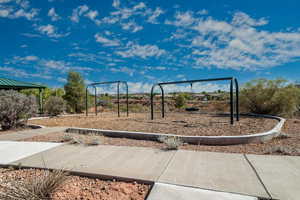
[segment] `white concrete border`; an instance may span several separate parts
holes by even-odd
[[[138,132],[127,131],[109,130],[96,129],[82,128],[68,128],[65,132],[70,132],[83,134],[87,134],[91,133],[100,134],[111,137],[121,137],[134,139],[147,140],[152,140],[157,141],[160,136],[172,137],[178,137],[184,142],[192,144],[218,145],[231,145],[252,143],[259,142],[263,142],[271,139],[279,135],[284,124],[286,120],[283,118],[275,116],[267,115],[247,114],[246,116],[260,117],[274,119],[279,121],[276,126],[272,129],[266,132],[259,133],[253,134],[246,134],[238,136],[189,136],[169,134],[154,133]]]

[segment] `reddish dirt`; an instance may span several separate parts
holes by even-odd
[[[102,113],[97,116],[85,116],[59,117],[47,119],[33,120],[30,122],[37,124],[48,126],[67,126],[72,127],[93,128],[115,130],[138,131],[144,132],[161,133],[183,135],[194,135],[192,136],[201,135],[203,136],[214,135],[218,136],[223,135],[240,135],[257,133],[267,131],[273,128],[278,121],[273,119],[246,117],[241,117],[240,122],[235,122],[233,126],[229,122],[229,116],[220,115],[198,114],[176,113],[168,113],[166,118],[163,119],[157,116],[155,120],[149,120],[149,113],[131,113],[129,117],[120,117],[119,119],[115,113]]]
[[[284,133],[288,134],[288,138],[274,138],[273,140],[263,143],[254,144],[234,145],[221,146],[199,145],[193,145],[185,144],[179,148],[182,149],[200,151],[224,152],[233,153],[263,154],[282,155],[286,155],[284,154],[295,156],[300,155],[300,120],[296,119],[288,119],[285,124],[283,130]],[[68,134],[78,138],[83,141],[86,140],[96,139],[103,145],[130,146],[157,148],[161,149],[167,147],[162,143],[153,141],[139,140],[130,139],[122,138],[115,138],[107,137],[96,135],[81,135],[72,133],[68,133]],[[63,142],[63,137],[65,133],[60,132],[50,134],[37,136],[32,138],[26,139],[26,141]],[[279,147],[284,148],[288,152],[279,152],[275,150]]]
[[[23,128],[18,128],[10,130],[8,130],[4,131],[0,129],[0,135],[5,134],[14,133],[20,131],[29,130],[33,128],[29,127],[25,127]]]
[[[88,178],[77,176],[68,176],[67,180],[51,195],[51,200],[144,200],[150,189],[150,185],[139,184],[135,182],[131,183],[124,182],[118,181],[105,181],[100,179]],[[29,169],[15,170],[0,168],[0,181],[12,181],[16,180],[23,181],[28,181],[34,179],[34,177],[41,175],[43,172],[43,170],[33,169]]]

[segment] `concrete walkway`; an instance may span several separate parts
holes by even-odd
[[[237,194],[244,195],[236,198],[242,197],[246,200],[252,197],[259,197],[268,199],[297,200],[300,195],[300,191],[298,187],[300,184],[300,157],[278,156],[266,156],[252,155],[200,152],[180,150],[178,151],[164,151],[156,149],[136,147],[112,146],[106,145],[92,146],[88,147],[79,145],[60,145],[53,148],[37,153],[25,158],[12,161],[11,164],[17,165],[21,162],[22,166],[33,167],[45,167],[56,169],[68,169],[76,172],[109,176],[136,179],[155,182],[163,185],[155,186],[160,191],[165,190],[160,194],[166,194],[171,190],[182,190],[182,195],[195,188]],[[209,193],[194,189],[192,193],[205,197]],[[153,195],[149,200],[157,199],[157,195]],[[15,148],[6,147],[11,151],[15,151]],[[178,200],[185,199],[177,197]]]
[[[40,152],[56,147],[62,144],[57,143],[53,143],[37,142],[22,142],[4,141],[0,141],[0,164],[6,165],[17,160],[19,160]]]
[[[31,130],[18,131],[13,133],[1,134],[0,137],[0,141],[14,141],[21,140],[33,137],[39,135],[47,134],[49,133],[60,132],[66,130],[66,127],[45,127],[47,128],[29,129]]]
[[[150,193],[147,199],[148,200],[203,200],[254,200],[258,200],[258,198],[256,197],[247,196],[229,193],[213,191],[211,190],[206,190],[197,188],[174,185],[161,183],[155,183],[155,184]]]

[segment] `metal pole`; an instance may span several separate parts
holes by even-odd
[[[237,79],[235,77],[235,81],[236,95],[236,120],[239,121],[239,87]]]
[[[233,104],[233,80],[231,80],[230,83],[230,121],[232,125],[234,122],[234,118],[233,114],[234,110],[232,109],[234,109]]]
[[[95,114],[97,117],[97,87],[94,86],[94,96],[95,94],[94,98],[95,110]]]
[[[153,85],[151,89],[151,94],[150,99],[151,103],[150,101],[151,111],[151,120],[155,119],[154,118],[154,112],[153,103],[154,93],[153,95],[154,89],[156,85]]]
[[[129,100],[128,89],[128,85],[125,81],[124,83],[126,86],[126,99],[127,113],[127,118],[129,115]]]
[[[88,87],[86,87],[86,100],[85,98],[86,102],[86,116],[88,116]]]
[[[162,118],[166,117],[165,116],[165,110],[164,97],[164,91],[162,86],[160,85],[159,85],[161,89],[162,97]]]
[[[120,117],[120,99],[119,90],[119,86],[120,82],[118,82],[117,85],[117,96],[118,110],[118,117]]]

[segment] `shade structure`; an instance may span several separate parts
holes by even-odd
[[[19,90],[17,91],[24,89],[38,89],[39,91],[39,107],[40,113],[43,113],[43,109],[42,94],[43,90],[47,87],[45,86],[32,83],[24,82],[0,77],[0,90]]]

